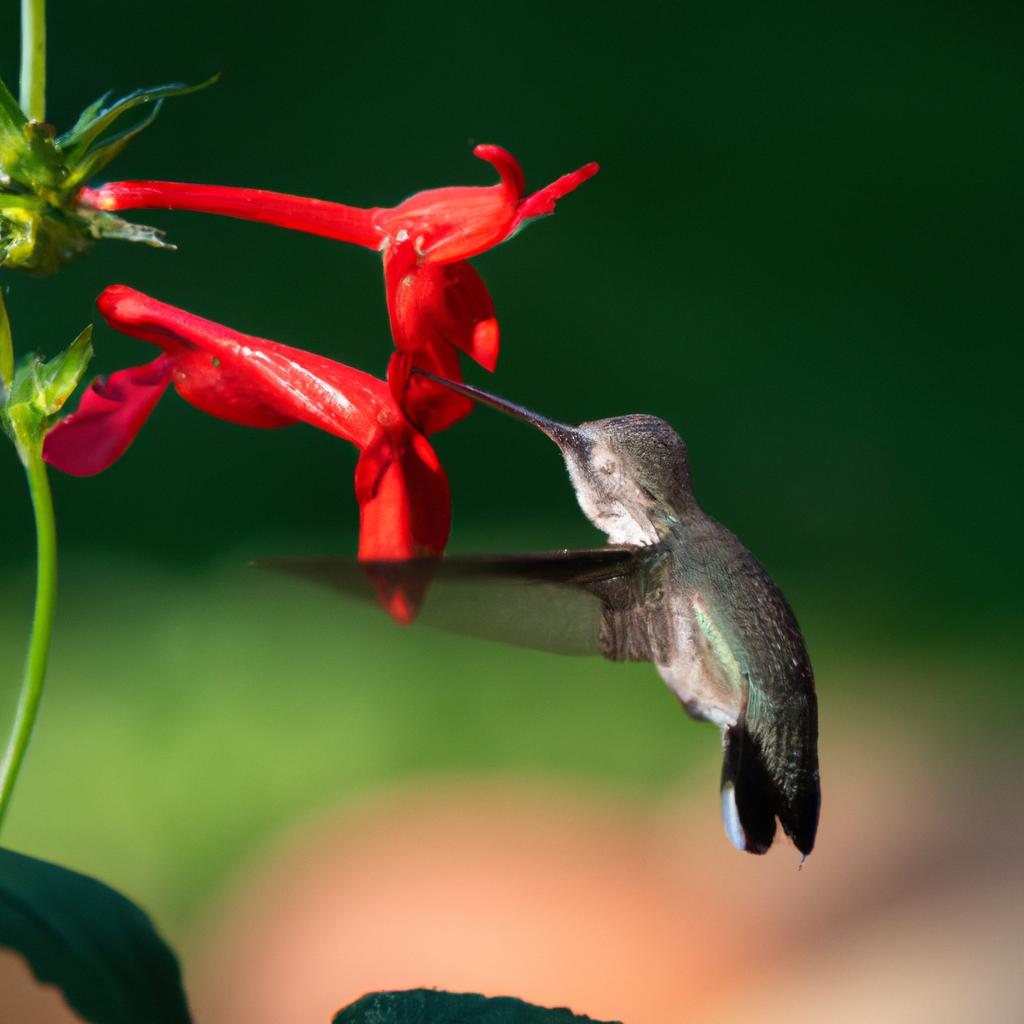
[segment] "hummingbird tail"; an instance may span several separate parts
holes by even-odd
[[[753,732],[744,720],[726,729],[724,736],[724,757],[722,779],[722,813],[727,834],[737,849],[756,854],[766,853],[776,836],[776,817],[802,854],[806,857],[813,849],[818,821],[820,799],[816,747],[816,714],[813,731],[801,730],[796,736],[791,730],[766,735],[764,730]]]

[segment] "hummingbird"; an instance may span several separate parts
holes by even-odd
[[[814,846],[820,807],[816,698],[812,668],[800,629],[785,596],[757,560],[731,532],[703,511],[694,496],[686,444],[668,423],[652,415],[625,415],[573,425],[557,422],[477,388],[416,371],[451,390],[531,424],[559,446],[582,512],[609,539],[606,548],[516,556],[449,558],[370,563],[331,558],[276,560],[271,565],[353,592],[368,579],[377,587],[403,584],[428,595],[420,620],[460,631],[564,653],[597,653],[611,660],[650,661],[691,717],[717,725],[722,735],[721,811],[727,837],[738,850],[762,855],[776,837],[776,819],[805,858]],[[433,589],[447,581],[488,583],[488,587],[434,607]]]

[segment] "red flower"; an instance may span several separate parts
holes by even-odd
[[[55,467],[76,475],[93,475],[108,467],[125,452],[170,382],[186,401],[211,415],[248,427],[277,428],[301,421],[353,442],[361,451],[355,475],[355,490],[360,509],[360,559],[395,559],[442,553],[451,526],[448,481],[428,440],[408,423],[385,381],[318,355],[233,331],[118,284],[103,291],[97,306],[113,329],[160,346],[164,352],[152,363],[120,371],[89,386],[76,412],[59,423],[45,438],[44,459]],[[389,608],[400,620],[412,615],[408,594],[388,592]]]
[[[80,191],[81,202],[106,211],[156,207],[218,213],[304,231],[368,247],[383,253],[387,300],[396,350],[388,369],[388,380],[411,420],[426,433],[438,432],[467,414],[472,402],[422,378],[409,376],[413,365],[453,380],[462,380],[457,353],[460,349],[488,370],[494,370],[499,348],[499,332],[490,295],[468,259],[512,237],[529,219],[553,213],[556,201],[597,172],[599,166],[592,162],[525,198],[525,180],[518,162],[500,146],[478,145],[473,152],[497,168],[501,183],[487,187],[448,187],[417,193],[394,208],[361,208],[258,190],[147,181],[117,182]]]

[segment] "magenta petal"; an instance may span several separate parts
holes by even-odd
[[[97,379],[84,393],[77,410],[56,425],[45,437],[43,452],[44,461],[69,474],[80,476],[94,475],[109,467],[126,451],[169,383],[174,361],[172,357],[165,354],[149,364],[120,371],[105,379]]]

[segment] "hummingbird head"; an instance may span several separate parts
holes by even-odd
[[[614,544],[650,545],[658,542],[687,510],[697,508],[692,491],[686,445],[666,422],[651,415],[628,415],[581,423],[577,426],[560,423],[470,386],[423,374],[467,397],[489,405],[534,425],[557,444],[563,455],[580,507],[588,518]]]

